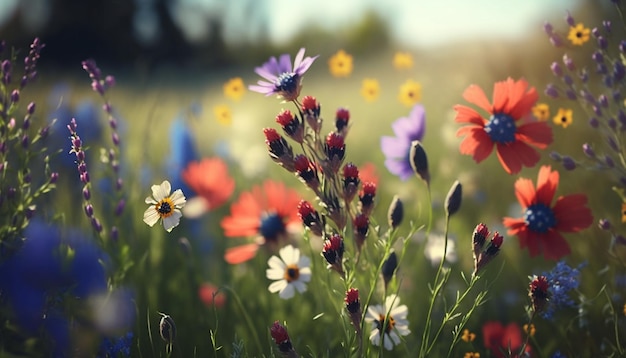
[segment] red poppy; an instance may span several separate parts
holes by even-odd
[[[467,155],[471,155],[478,164],[491,154],[495,143],[498,158],[506,172],[510,174],[518,173],[522,167],[532,167],[540,160],[540,155],[533,147],[544,149],[552,142],[553,138],[551,127],[544,122],[526,121],[532,114],[532,108],[538,99],[538,95],[534,87],[529,87],[527,82],[522,79],[515,81],[509,77],[506,81],[494,83],[493,104],[490,104],[483,90],[476,85],[472,85],[465,90],[463,94],[464,99],[478,106],[489,114],[489,119],[484,118],[472,108],[462,105],[457,105],[453,107],[457,114],[455,120],[459,123],[470,123],[457,131],[457,136],[465,136],[460,146],[460,152]]]
[[[559,173],[551,170],[551,166],[542,166],[539,171],[536,190],[530,179],[521,178],[516,181],[515,188],[517,198],[524,211],[524,218],[504,218],[503,223],[508,229],[508,235],[518,235],[521,248],[528,247],[531,257],[543,252],[544,258],[556,260],[571,253],[569,245],[560,232],[577,232],[591,226],[593,219],[590,209],[586,206],[588,198],[583,194],[576,194],[558,197],[553,206],[552,201],[559,183]]]
[[[483,341],[485,348],[490,349],[493,356],[498,358],[511,357],[519,357],[519,351],[522,346],[522,335],[520,327],[515,323],[510,323],[506,326],[497,321],[489,321],[484,324],[482,328]],[[526,346],[525,352],[530,353],[531,350],[530,346]],[[509,350],[511,354],[508,354]]]
[[[189,163],[182,173],[181,176],[183,180],[198,196],[198,201],[191,202],[185,214],[192,212],[191,216],[198,216],[209,210],[213,210],[222,205],[228,200],[234,191],[235,185],[233,178],[229,176],[227,164],[221,158],[208,158],[201,161]]]
[[[207,307],[212,307],[214,304],[216,308],[220,308],[224,306],[226,299],[226,297],[224,293],[220,291],[218,287],[210,283],[206,282],[201,284],[198,290],[198,293],[201,300]]]
[[[267,180],[262,187],[256,186],[249,192],[244,192],[239,196],[238,200],[231,205],[231,214],[222,220],[221,225],[224,230],[225,236],[232,237],[255,237],[255,242],[227,249],[224,259],[231,264],[238,264],[252,259],[260,246],[270,243],[276,243],[281,239],[286,239],[290,228],[302,230],[302,222],[298,214],[298,204],[302,199],[296,191],[286,188],[283,183]]]

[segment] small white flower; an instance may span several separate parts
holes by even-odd
[[[440,263],[442,258],[445,246],[445,235],[431,234],[428,237],[424,250],[424,254],[430,261],[433,267],[437,267]],[[455,263],[457,260],[456,246],[455,242],[452,238],[448,237],[448,244],[446,252],[446,263]]]
[[[400,299],[394,294],[387,296],[384,305],[377,305],[369,306],[365,320],[372,323],[372,330],[369,338],[372,344],[379,346],[382,338],[385,350],[392,350],[395,345],[399,345],[401,341],[400,336],[405,336],[410,334],[407,317],[408,310],[406,305],[399,305]],[[385,328],[382,327],[388,314]]]
[[[182,213],[180,209],[184,207],[186,202],[186,199],[180,188],[170,195],[171,189],[171,184],[166,180],[159,185],[154,185],[151,187],[152,193],[152,197],[148,197],[145,199],[145,203],[150,205],[144,213],[143,221],[151,227],[158,222],[159,218],[163,220],[163,226],[167,232],[171,232],[174,227],[178,226]]]
[[[289,245],[279,251],[280,258],[274,255],[267,261],[270,268],[266,270],[266,275],[269,280],[277,280],[271,284],[268,288],[271,293],[279,292],[279,297],[283,299],[288,299],[294,296],[296,289],[300,294],[306,291],[306,283],[311,280],[310,258],[300,255],[300,250]]]

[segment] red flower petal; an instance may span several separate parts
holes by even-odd
[[[522,166],[531,167],[535,165],[540,159],[540,155],[531,147],[520,141],[515,141],[515,142],[508,144],[497,143],[497,151],[498,157],[505,170],[510,174],[516,174],[521,170]]]
[[[508,114],[516,120],[516,121],[522,118],[529,113],[538,100],[539,96],[535,88],[533,87],[528,88],[528,84],[529,83],[522,79],[517,81],[513,87],[514,93],[509,95],[513,98],[509,98],[509,103],[513,106],[508,110]]]
[[[549,233],[541,234],[541,241],[543,248],[543,252],[544,258],[554,260],[558,260],[563,257],[568,255],[571,252],[569,244],[567,242],[559,232],[555,230],[551,230],[547,232]]]
[[[504,218],[503,219],[503,225],[508,229],[507,234],[511,236],[516,235],[522,230],[524,230],[526,226],[524,219],[519,219],[507,217],[506,217]]]
[[[515,193],[518,200],[520,204],[524,210],[531,205],[535,203],[535,195],[536,191],[532,180],[525,178],[519,178],[515,183]]]
[[[222,219],[221,223],[225,236],[232,237],[240,237],[253,236],[257,234],[260,225],[261,215],[261,208],[253,195],[248,192],[242,193],[237,201],[231,205],[231,215]]]
[[[461,128],[457,131],[457,135],[461,134],[462,135],[468,132],[466,136],[460,145],[460,154],[472,155],[474,160],[478,163],[487,158],[491,153],[493,149],[493,143],[488,135],[483,128],[476,126],[468,126]]]
[[[474,104],[478,106],[488,112],[493,114],[493,109],[483,90],[479,86],[475,85],[471,85],[463,92],[463,98],[469,102]]]
[[[195,192],[206,200],[209,209],[212,210],[224,204],[230,197],[234,190],[235,184],[233,178],[229,176],[227,164],[221,158],[206,158],[199,162],[190,162],[181,175],[184,182]]]
[[[551,171],[551,166],[541,166],[538,176],[537,183],[536,199],[535,202],[543,204],[550,207],[559,182],[559,175],[558,171]]]
[[[487,122],[480,114],[473,109],[469,107],[462,105],[455,105],[453,108],[457,113],[455,120],[458,123],[472,123],[480,126],[484,126]]]
[[[247,244],[227,249],[224,257],[226,262],[230,264],[239,264],[247,261],[253,258],[256,254],[258,250],[259,246],[258,244]]]
[[[572,195],[563,196],[558,198],[553,208],[553,212],[557,222],[555,229],[565,232],[577,232],[587,228],[593,224],[593,217],[590,209],[586,207],[587,201],[586,195],[582,194],[574,194]]]
[[[528,247],[529,253],[531,257],[537,256],[541,250],[541,243],[542,235],[530,231],[526,225],[523,226],[525,227],[516,234],[520,242],[520,246],[523,250],[523,248]]]
[[[527,143],[536,147],[540,149],[544,149],[553,142],[553,135],[552,128],[544,122],[532,122],[530,123],[524,124],[517,127],[516,134],[516,139]]]
[[[512,78],[508,78],[507,81],[501,81],[494,83],[493,98],[493,113],[506,113],[506,106],[509,100],[509,86],[508,82],[512,82]]]

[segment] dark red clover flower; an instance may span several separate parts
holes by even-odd
[[[271,158],[277,163],[281,165],[291,172],[295,171],[294,164],[293,151],[291,147],[285,138],[280,135],[275,129],[271,128],[264,128],[263,130],[265,137],[265,143],[267,144],[269,153]]]
[[[305,183],[310,188],[317,193],[320,184],[317,170],[313,163],[308,159],[308,157],[302,154],[298,154],[295,158],[294,163],[294,167],[297,174]]]
[[[304,118],[315,133],[319,133],[322,125],[322,121],[320,115],[321,108],[318,102],[315,97],[311,96],[304,96],[302,99],[302,103],[301,108]]]
[[[276,116],[276,122],[280,124],[287,136],[299,143],[302,143],[304,138],[304,128],[301,124],[298,118],[292,114],[290,110],[284,110]]]
[[[364,215],[369,216],[373,210],[374,204],[374,200],[376,193],[377,187],[375,183],[371,182],[363,182],[362,189],[359,195],[360,206],[360,210]]]
[[[354,218],[353,223],[354,233],[357,246],[359,252],[369,232],[369,218],[367,214],[360,213]]]
[[[301,48],[294,60],[293,67],[291,63],[291,58],[289,54],[282,54],[278,60],[274,57],[272,57],[260,67],[255,68],[255,72],[266,80],[259,80],[256,85],[249,86],[250,90],[264,94],[267,96],[274,94],[286,101],[293,101],[297,99],[300,93],[302,77],[318,56],[312,57],[304,57],[305,48]]]
[[[359,171],[356,165],[352,163],[347,163],[343,168],[343,194],[345,202],[350,202],[355,196],[357,194],[360,182],[359,175]]]
[[[270,328],[270,332],[271,336],[278,348],[280,352],[286,355],[291,356],[298,357],[293,347],[289,336],[286,327],[282,326],[279,321],[275,321]]]
[[[541,275],[542,276],[533,276],[529,288],[529,296],[531,299],[533,310],[535,312],[541,312],[545,307],[549,299],[549,291],[548,293],[549,285],[548,281],[545,276]]]
[[[344,250],[344,241],[342,236],[338,234],[334,233],[329,238],[325,240],[323,245],[322,254],[326,260],[329,265],[328,268],[332,269],[343,275],[343,268],[342,266]]]
[[[308,201],[301,200],[298,205],[298,214],[302,221],[304,225],[310,229],[312,233],[318,236],[322,236],[323,234],[324,225],[321,219],[319,214]]]
[[[335,124],[337,132],[341,134],[341,135],[345,137],[347,135],[350,116],[350,111],[344,108],[340,108],[336,111],[335,120]]]
[[[343,136],[335,132],[330,132],[326,138],[325,143],[324,149],[329,163],[329,171],[333,173],[337,172],[345,156],[345,145]]]

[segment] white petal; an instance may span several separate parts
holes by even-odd
[[[184,217],[193,219],[198,218],[207,212],[208,212],[208,206],[206,200],[201,197],[197,196],[187,200],[187,201],[182,211]]]
[[[385,300],[385,309],[387,310],[391,310],[397,306],[400,302],[400,298],[396,295],[394,294],[390,294]]]
[[[181,208],[185,206],[186,200],[185,196],[183,194],[181,189],[177,189],[170,197],[176,207]]]
[[[163,225],[166,231],[169,232],[175,227],[178,226],[181,216],[182,218],[182,214],[180,211],[176,210],[170,216],[163,219]]]
[[[408,311],[408,309],[406,305],[402,305],[395,307],[391,310],[389,314],[396,320],[400,320],[406,318]]]
[[[411,332],[407,325],[395,325],[394,327],[399,335],[404,336],[409,335]]]
[[[298,261],[298,266],[300,269],[305,268],[310,266],[310,259],[306,256],[301,256]]]
[[[275,293],[285,289],[286,286],[287,288],[287,281],[285,280],[279,280],[281,281],[276,281],[269,285],[268,289],[271,293]]]
[[[152,188],[153,196],[156,201],[160,201],[170,195],[171,190],[171,186],[169,182],[170,181],[165,180],[159,185],[153,185]]]
[[[297,263],[299,258],[299,250],[295,248],[291,245],[288,245],[282,248],[281,248],[279,252],[280,256],[284,262],[288,265]]]
[[[387,333],[385,333],[384,336],[383,341],[384,339],[383,345],[384,343],[384,348],[387,350],[392,350],[393,348],[393,343],[391,339]]]
[[[283,261],[276,256],[274,254],[268,261],[268,265],[271,267],[269,268],[278,269],[284,273],[286,268],[286,266]]]
[[[146,197],[145,202],[146,204],[150,204],[154,205],[158,203],[154,198],[150,197]]]
[[[401,343],[401,340],[399,336],[396,332],[392,330],[389,334],[390,337],[394,344],[397,345]]]
[[[293,297],[295,293],[295,290],[292,284],[287,284],[285,288],[281,291],[279,293],[279,297],[283,299],[289,299]]]
[[[301,293],[305,292],[307,288],[305,283],[299,280],[298,281],[294,281],[291,283],[299,293]]]
[[[381,306],[379,305],[372,305],[368,307],[368,311],[367,311],[369,318],[370,316],[372,320],[378,320],[380,317],[381,313],[383,310]]]
[[[272,268],[266,270],[266,277],[271,280],[279,280],[284,279],[285,271],[284,269]]]
[[[300,270],[299,277],[299,281],[306,282],[310,282],[311,278],[311,271],[309,268],[305,268],[305,269]]]
[[[157,211],[156,211],[154,207],[149,207],[144,213],[143,220],[146,224],[152,227],[153,225],[157,223],[160,217]]]
[[[378,328],[374,328],[370,334],[369,338],[373,345],[378,346],[380,345],[380,335],[379,330]]]

